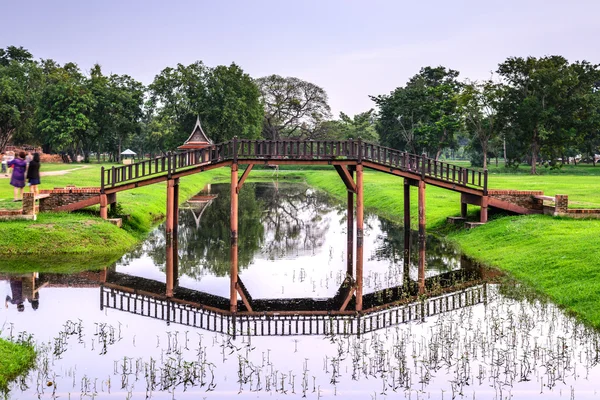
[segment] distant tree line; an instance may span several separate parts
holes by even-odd
[[[534,174],[540,162],[556,167],[562,162],[578,155],[595,161],[594,154],[600,152],[600,71],[598,67],[585,61],[570,63],[560,55],[537,58],[511,57],[499,65],[494,79],[480,82],[458,80],[459,72],[442,66],[423,68],[404,85],[385,95],[371,96],[377,108],[352,116],[341,113],[337,119],[333,119],[326,92],[321,87],[298,78],[275,75],[254,79],[236,65],[209,67],[198,61],[186,66],[181,64],[163,69],[147,87],[128,75],[105,74],[100,65],[94,65],[90,71],[83,71],[74,63],[59,64],[52,60],[35,60],[32,54],[22,47],[11,46],[0,50],[0,151],[10,144],[41,145],[46,153],[83,154],[87,162],[91,155],[109,154],[112,160],[118,160],[120,152],[128,147],[141,154],[156,154],[174,150],[187,138],[198,115],[210,138],[216,143],[228,140],[232,137],[278,139],[361,139],[418,154],[424,153],[436,158],[459,152],[469,157],[474,165],[486,168],[490,158],[502,158],[509,167],[527,162]]]

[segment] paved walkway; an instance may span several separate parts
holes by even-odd
[[[64,170],[41,172],[40,173],[41,176],[53,176],[64,175],[73,171],[75,171],[81,169],[89,168],[90,167],[86,165],[82,166],[70,169]],[[0,179],[6,179],[10,178],[10,174],[0,174]]]

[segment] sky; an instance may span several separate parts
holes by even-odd
[[[105,73],[127,74],[148,85],[162,69],[181,63],[185,65],[200,60],[209,66],[237,64],[253,78],[274,74],[297,77],[325,88],[334,117],[341,111],[353,115],[375,107],[369,96],[386,94],[403,85],[424,66],[445,66],[459,71],[462,79],[479,80],[488,78],[507,57],[561,55],[570,61],[585,60],[600,64],[600,22],[600,0],[505,0],[501,1],[383,0],[356,1],[348,0],[210,0],[106,0],[98,1],[76,0],[0,0],[0,48],[12,45],[25,47],[37,58],[50,58],[60,63],[75,62],[86,72],[98,62]]]

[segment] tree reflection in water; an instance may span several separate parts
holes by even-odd
[[[327,195],[300,184],[264,183],[246,183],[239,194],[238,268],[242,270],[250,265],[255,257],[261,257],[272,260],[312,253],[323,245],[324,237],[329,228],[329,221],[327,214],[336,207],[342,210],[337,203],[331,201]],[[200,205],[191,203],[187,206],[180,209],[178,235],[179,274],[198,279],[208,274],[225,277],[229,272],[230,264],[230,184],[211,184],[209,193],[215,196],[203,212],[197,228],[197,218],[200,211]],[[138,249],[128,254],[125,263],[146,253],[164,271],[166,252],[164,229],[162,227],[153,231],[143,245]]]

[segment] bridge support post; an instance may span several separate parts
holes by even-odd
[[[170,179],[167,182],[167,188],[166,211],[166,221],[165,225],[166,229],[165,234],[167,243],[171,242],[173,233],[174,221],[175,214],[174,213],[175,204],[174,201],[174,180]]]
[[[100,197],[100,217],[105,220],[109,219],[108,218],[108,210],[107,205],[108,207],[108,202],[107,195],[101,192]]]
[[[426,185],[424,181],[420,179],[418,187],[418,205],[419,235],[419,255],[418,278],[419,294],[423,294],[425,291],[425,271],[426,263],[425,259],[426,239],[426,218],[425,213],[426,209],[425,204],[425,193]]]
[[[363,202],[363,166],[359,163],[356,167],[356,193],[357,197],[356,202],[356,282],[357,286],[356,291],[356,311],[362,311],[363,303],[363,222],[364,217]]]
[[[178,271],[176,271],[175,267],[177,255],[176,247],[177,235],[178,211],[178,199],[179,179],[169,179],[167,182],[166,217],[166,227],[165,231],[166,245],[166,297],[172,297],[176,283]]]
[[[480,217],[480,222],[482,223],[486,223],[488,219],[488,196],[482,196],[481,200]]]
[[[173,297],[174,293],[175,278],[174,273],[174,260],[173,241],[167,240],[166,245],[166,297]]]
[[[353,270],[354,262],[354,221],[354,193],[348,189],[347,194],[347,276],[354,276]],[[353,174],[353,170],[349,170],[351,178]]]
[[[237,310],[237,299],[238,261],[238,165],[234,163],[231,167],[231,203],[230,226],[230,311],[235,313]]]
[[[404,250],[403,254],[404,256],[403,260],[404,262],[404,275],[403,280],[407,285],[409,280],[410,262],[410,256],[411,242],[410,237],[411,233],[410,200],[410,184],[409,180],[405,178],[404,181],[404,222],[403,220],[404,228]]]
[[[463,218],[467,218],[467,203],[462,201],[462,198],[461,201],[461,217]]]
[[[178,226],[179,220],[178,216],[179,204],[179,177],[174,180],[174,204],[173,217],[174,221],[173,230],[172,241],[173,263],[174,285],[176,288],[179,282],[178,281]]]

